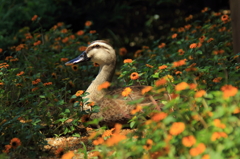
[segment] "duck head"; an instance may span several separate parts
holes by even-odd
[[[64,64],[66,65],[70,65],[80,63],[80,62],[91,61],[95,63],[97,63],[101,66],[102,65],[106,65],[110,64],[114,62],[115,64],[116,60],[116,55],[114,50],[111,45],[110,46],[107,42],[100,40],[99,40],[92,42],[86,49],[86,50],[76,58],[69,61]]]

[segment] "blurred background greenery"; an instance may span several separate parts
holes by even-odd
[[[229,2],[226,0],[197,0],[193,1],[189,0],[132,0],[129,1],[125,0],[113,0],[109,1],[105,0],[39,0],[35,1],[29,0],[0,0],[0,48],[6,49],[10,46],[16,45],[21,42],[17,35],[20,29],[26,26],[31,26],[31,32],[41,26],[43,30],[47,30],[58,22],[63,22],[68,25],[69,25],[73,32],[76,32],[84,27],[84,23],[89,20],[93,22],[91,28],[97,31],[99,39],[109,39],[115,46],[120,47],[125,46],[131,53],[131,49],[135,51],[140,46],[152,44],[152,41],[164,37],[171,26],[180,27],[185,23],[184,18],[190,14],[198,13],[205,7],[209,7],[213,10],[217,11],[221,9],[229,9]],[[37,15],[41,18],[39,23],[34,23],[30,20],[34,15]]]

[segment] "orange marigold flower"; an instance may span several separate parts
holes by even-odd
[[[159,80],[155,81],[155,85],[158,86],[159,86],[163,85],[167,83],[167,80],[164,78],[160,78],[162,79],[157,79]]]
[[[220,54],[223,54],[225,51],[221,49],[222,50],[218,50],[219,55]]]
[[[186,64],[186,59],[182,59],[184,60],[181,60],[173,62],[173,66],[175,67],[178,67]]]
[[[175,86],[175,90],[177,91],[181,91],[186,89],[190,86],[185,82],[182,82],[180,83]]]
[[[202,43],[197,43],[197,47],[200,48],[202,45]]]
[[[158,45],[158,48],[163,48],[167,45],[165,43],[160,43],[162,44]]]
[[[180,71],[176,71],[175,74],[177,75],[178,74],[182,74],[182,72]]]
[[[38,82],[41,82],[41,79],[37,79],[33,81],[32,82],[33,85],[40,83]]]
[[[178,27],[178,32],[184,32],[185,31],[184,27],[180,27],[179,29]]]
[[[108,88],[111,84],[109,84],[111,83],[107,81],[103,83],[98,86],[98,90],[100,91],[100,90]]]
[[[43,86],[52,85],[52,82],[47,82],[42,85],[45,85]]]
[[[227,97],[235,96],[237,94],[238,90],[237,88],[231,85],[224,85],[226,86],[222,86],[221,89],[223,92],[224,99],[225,98],[229,98]]]
[[[206,7],[202,10],[200,11],[203,13],[208,11],[208,7]]]
[[[64,149],[60,147],[61,148],[58,148],[55,152],[55,156],[59,158],[62,157],[63,153],[64,155]]]
[[[35,41],[33,45],[36,46],[41,44],[41,41],[39,39],[36,43]]]
[[[188,21],[192,19],[193,17],[194,16],[190,15],[184,19],[186,20],[184,21]]]
[[[102,133],[102,138],[108,137],[112,135],[114,130],[116,129],[112,128],[111,130],[105,130],[103,134]]]
[[[179,49],[178,51],[179,55],[183,55],[185,52],[183,49]]]
[[[220,119],[214,119],[214,125],[217,127],[224,129],[226,126],[226,125],[221,123]]]
[[[205,90],[200,90],[195,93],[195,98],[198,98],[203,96],[207,93],[206,92]]]
[[[171,135],[177,135],[181,133],[185,130],[185,124],[182,122],[175,122],[175,124],[174,122],[170,128],[170,131],[169,131]]]
[[[30,19],[33,21],[35,21],[38,17],[39,16],[35,15]]]
[[[21,142],[19,138],[15,138],[11,139],[10,143],[11,147],[15,149],[21,145]]]
[[[119,134],[122,128],[122,124],[116,123],[114,126],[114,134]]]
[[[193,60],[193,57],[191,55],[187,58],[189,58],[189,60]]]
[[[223,137],[223,138],[227,138],[229,136],[224,132],[214,132],[211,137],[211,141],[215,141],[220,138]]]
[[[193,67],[189,67],[191,68],[186,68],[185,71],[188,72],[193,71],[191,72],[197,71],[197,68]]]
[[[196,142],[196,141],[195,137],[191,135],[192,136],[189,136],[182,138],[182,144],[187,147],[189,147],[193,146]]]
[[[127,63],[132,63],[134,61],[131,59],[126,59],[122,62]]]
[[[126,87],[122,92],[122,96],[126,97],[127,96],[131,93],[132,89],[130,87]]]
[[[133,72],[132,74],[131,72],[130,78],[133,80],[135,80],[139,78],[139,74],[137,72]]]
[[[144,94],[152,90],[152,86],[147,86],[145,87],[141,90],[141,93]]]
[[[64,29],[63,30],[62,28],[61,33],[67,33],[68,31],[66,28]]]
[[[7,60],[14,58],[12,56],[8,56],[4,59]]]
[[[159,66],[160,71],[161,70],[164,69],[168,67],[167,65],[161,65],[163,66]]]
[[[10,62],[17,61],[18,61],[18,58],[14,58],[10,59]]]
[[[34,87],[33,89],[32,87],[32,92],[33,92],[39,89],[38,87]]]
[[[143,51],[141,50],[137,50],[134,55],[134,57],[138,57],[142,54],[139,54]]]
[[[88,27],[92,25],[92,22],[90,21],[86,21],[85,23],[86,24],[84,25]]]
[[[240,108],[235,108],[233,112],[233,114],[237,114],[240,113]]]
[[[87,105],[92,107],[93,106],[95,105],[95,102],[88,102],[88,104]]]
[[[161,112],[159,113],[154,113],[152,117],[151,116],[151,120],[155,121],[156,122],[160,121],[166,118],[167,117],[167,113]]]
[[[200,159],[210,159],[210,156],[207,154],[203,155],[204,156]]]
[[[172,39],[173,39],[177,37],[177,33],[175,33],[172,35]]]
[[[150,150],[152,148],[153,142],[151,139],[147,139],[146,143],[147,144],[142,147],[146,150]]]
[[[29,33],[25,33],[27,34],[24,34],[27,40],[28,39],[32,39],[33,38],[31,34]]]
[[[63,26],[65,24],[62,22],[58,22],[57,25],[59,27]]]
[[[219,32],[224,32],[226,29],[226,27],[221,27],[223,28],[219,28]]]
[[[209,43],[215,39],[213,38],[209,38],[207,41],[207,43]]]
[[[189,28],[190,30],[191,25],[189,24],[185,25],[184,28],[188,30]]]
[[[83,94],[84,91],[82,90],[80,90],[75,93],[75,94],[77,97]]]
[[[0,53],[4,52],[3,51],[2,47],[1,49],[0,47]]]
[[[125,135],[117,134],[113,134],[111,138],[107,139],[105,143],[107,146],[111,146],[115,145],[121,141],[127,138]]]
[[[87,47],[86,46],[82,46],[77,49],[81,52],[85,51]]]
[[[132,115],[136,114],[136,113],[141,111],[142,109],[143,108],[139,105],[137,105],[132,111],[131,109],[131,113]]]
[[[199,39],[200,43],[203,43],[206,37],[205,36],[201,36]]]
[[[218,78],[214,78],[213,81],[215,83],[219,83],[222,79],[222,77],[216,77]]]
[[[21,71],[21,72],[16,75],[19,76],[20,76],[24,74],[24,71]]]
[[[101,137],[99,137],[99,138],[93,141],[93,145],[99,145],[104,143],[104,139]]]
[[[80,36],[84,34],[84,31],[83,30],[79,30],[77,33],[78,36]]]
[[[76,65],[71,65],[71,67],[73,71],[77,71],[78,70],[78,66]]]
[[[57,79],[57,77],[56,73],[52,73],[51,76],[55,79]]]
[[[198,84],[193,83],[189,83],[191,84],[188,84],[190,89],[193,89],[191,90],[196,89],[197,85]]]
[[[75,39],[75,35],[70,35],[69,38],[71,39]]]
[[[96,30],[90,30],[89,33],[92,34],[96,33]]]
[[[119,53],[122,57],[123,56],[127,54],[127,49],[124,47],[123,47],[119,49]]]
[[[196,48],[197,47],[197,43],[193,43],[188,47],[191,49]]]
[[[74,156],[74,152],[72,151],[70,151],[62,155],[61,159],[72,159]]]
[[[223,15],[222,14],[221,19],[223,22],[227,22],[229,18],[229,16],[227,15]]]
[[[86,114],[82,116],[80,120],[82,123],[85,123],[89,121],[90,115],[88,114]]]
[[[147,67],[151,68],[155,67],[154,66],[147,64],[146,65]]]
[[[61,62],[65,62],[68,61],[68,58],[61,58],[60,60]]]
[[[5,149],[1,152],[5,153],[9,153],[9,150],[13,147],[10,145],[5,145]]]
[[[66,38],[62,39],[63,44],[64,43],[68,42],[69,38],[68,37],[64,37]]]
[[[191,156],[194,156],[192,157],[197,156],[201,154],[205,151],[206,147],[203,143],[199,143],[201,144],[198,144],[198,146],[194,148],[191,148],[189,152]]]

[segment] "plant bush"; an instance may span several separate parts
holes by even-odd
[[[157,100],[152,107],[161,106],[161,111],[154,110],[149,106],[142,107],[137,105],[138,101],[130,102],[136,105],[136,109],[131,113],[135,115],[130,122],[130,126],[136,129],[133,133],[126,135],[120,133],[122,125],[116,124],[114,129],[107,130],[102,134],[96,135],[93,143],[96,147],[93,155],[103,158],[199,158],[205,159],[208,158],[238,158],[240,152],[237,147],[240,143],[238,139],[239,125],[239,100],[240,94],[238,90],[239,86],[239,64],[236,60],[240,55],[234,55],[232,49],[230,19],[228,14],[215,13],[211,13],[208,8],[204,8],[201,14],[193,16],[186,17],[187,24],[180,28],[172,28],[170,34],[166,39],[156,41],[152,47],[143,46],[142,50],[137,50],[134,55],[136,59],[126,59],[121,69],[121,73],[119,79],[125,82],[126,86],[134,84],[152,85],[142,91]],[[168,100],[160,100],[164,95],[168,97]],[[201,21],[197,20],[202,17]]]
[[[0,138],[2,144],[1,150],[5,149],[4,145],[8,145],[11,139],[16,137],[21,140],[21,145],[16,151],[12,151],[11,155],[16,156],[27,152],[27,156],[35,158],[46,143],[45,137],[48,136],[72,134],[78,136],[79,129],[80,117],[86,113],[80,111],[80,104],[82,99],[73,94],[80,88],[85,89],[87,83],[93,79],[93,75],[97,73],[93,66],[83,65],[81,68],[76,65],[69,66],[65,66],[65,62],[77,56],[85,49],[89,42],[95,40],[97,35],[94,30],[89,30],[92,22],[88,21],[85,28],[73,34],[64,23],[59,23],[55,25],[47,32],[41,32],[42,28],[30,33],[28,26],[20,30],[18,36],[22,38],[22,43],[16,46],[12,46],[9,50],[4,50],[0,53],[6,58],[0,63],[0,82],[1,92],[0,101],[1,114],[0,119],[1,123],[0,128],[2,134]],[[34,16],[32,20],[34,23],[38,23],[40,17]],[[90,76],[89,72],[93,72]]]

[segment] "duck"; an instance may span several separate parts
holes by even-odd
[[[113,127],[117,123],[123,124],[127,124],[132,117],[131,110],[135,109],[136,105],[129,105],[128,102],[133,100],[142,99],[142,101],[139,105],[143,106],[150,105],[154,102],[152,98],[147,98],[141,94],[141,90],[147,86],[140,85],[134,86],[130,86],[131,92],[127,99],[121,95],[122,91],[126,88],[119,88],[111,90],[103,89],[99,90],[98,86],[105,82],[111,83],[114,73],[115,75],[116,61],[116,55],[115,51],[111,45],[107,41],[101,40],[97,40],[90,43],[86,49],[77,57],[65,63],[65,65],[71,65],[84,62],[91,61],[99,65],[99,71],[95,79],[91,83],[87,89],[88,95],[82,98],[88,98],[88,102],[93,102],[100,107],[99,112],[90,114],[89,120],[97,119],[101,119],[98,125],[105,125],[109,127]],[[84,105],[84,110],[91,109],[90,106]]]

